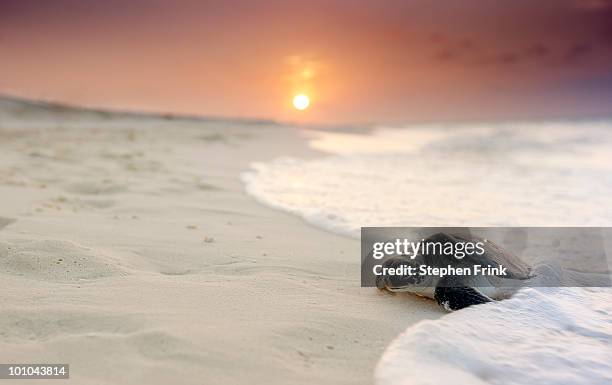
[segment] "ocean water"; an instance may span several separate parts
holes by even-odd
[[[612,121],[594,122],[557,122],[445,125],[418,125],[398,128],[380,127],[367,134],[328,132],[309,132],[310,145],[321,151],[321,156],[313,159],[281,158],[268,163],[255,163],[243,176],[247,191],[264,204],[299,215],[310,224],[357,239],[361,226],[612,226]],[[441,382],[511,384],[603,384],[612,382],[612,291],[608,289],[525,289],[509,300],[470,308],[410,327],[391,344],[382,357],[375,374],[377,384],[436,384]]]
[[[300,215],[311,224],[357,238],[361,226],[600,226],[612,224],[612,122],[596,123],[553,123],[462,126],[424,126],[399,129],[381,128],[368,135],[336,133],[320,133],[312,138],[310,145],[328,154],[317,159],[282,158],[270,163],[252,165],[252,170],[243,176],[248,191],[263,203]]]
[[[376,384],[396,385],[473,384],[560,384],[577,385],[612,384],[612,323],[611,319],[612,305],[609,289],[549,288],[523,289],[509,300],[471,307],[453,313],[434,321],[423,321],[407,330],[393,341],[381,358],[375,371]]]

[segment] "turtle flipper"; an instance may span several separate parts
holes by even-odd
[[[434,294],[434,298],[440,306],[449,311],[455,311],[470,306],[493,301],[491,299],[474,288],[470,287],[450,287],[436,286]]]

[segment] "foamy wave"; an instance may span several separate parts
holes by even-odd
[[[612,123],[567,123],[543,124],[532,124],[463,126],[451,127],[436,126],[401,129],[380,129],[369,135],[334,133],[321,134],[312,141],[313,147],[335,154],[312,160],[285,158],[268,163],[255,164],[243,177],[248,192],[264,203],[302,216],[310,223],[341,234],[358,237],[361,226],[603,226],[612,224],[612,208],[609,204],[609,197],[612,193]]]
[[[377,385],[423,385],[449,383],[456,384],[608,384],[612,382],[612,319],[612,293],[611,289],[541,288],[537,289],[525,289],[508,300],[471,307],[448,315],[437,321],[424,321],[410,328],[389,345],[378,364],[374,374]]]

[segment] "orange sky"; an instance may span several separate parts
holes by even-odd
[[[611,116],[612,99],[612,3],[606,0],[470,1],[267,1],[90,1],[1,1],[0,6],[0,92],[94,106],[220,116],[265,118],[316,123],[391,123],[419,120],[590,117]],[[302,113],[291,108],[291,99],[295,92],[307,92],[312,98],[312,107]]]

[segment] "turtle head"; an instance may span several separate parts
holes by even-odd
[[[382,290],[387,290],[392,292],[411,291],[426,284],[424,276],[418,274],[420,262],[408,258],[398,257],[393,257],[386,260],[382,265],[381,272],[383,274],[376,276],[376,287]],[[414,274],[409,274],[410,271]]]

